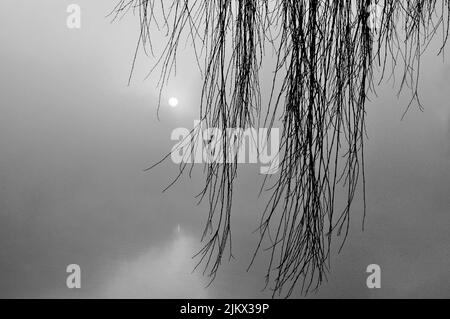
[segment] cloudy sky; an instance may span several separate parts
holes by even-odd
[[[152,59],[140,56],[132,85],[126,86],[138,32],[137,20],[131,16],[113,24],[107,16],[115,2],[108,0],[55,0],[25,1],[1,0],[0,9],[0,297],[63,298],[135,297],[254,298],[271,296],[264,290],[264,257],[259,258],[255,267],[247,274],[246,269],[258,238],[252,234],[264,203],[258,201],[258,167],[246,167],[238,181],[232,226],[237,260],[223,266],[215,283],[207,289],[208,280],[199,272],[192,273],[194,262],[190,257],[196,252],[207,213],[206,205],[197,206],[193,196],[201,190],[202,175],[183,180],[167,193],[160,192],[176,176],[177,166],[168,162],[149,173],[142,172],[173,147],[170,134],[177,126],[191,128],[196,115],[201,84],[189,51],[183,53],[177,76],[164,91],[160,122],[156,117],[158,91],[154,80],[143,81],[152,64]],[[405,119],[401,120],[408,99],[407,95],[397,98],[392,83],[379,87],[377,98],[368,104],[368,140],[366,145],[367,193],[368,214],[365,232],[361,231],[361,204],[356,203],[351,234],[343,252],[332,257],[332,269],[327,281],[312,298],[336,297],[369,298],[392,297],[450,297],[450,89],[450,60],[436,57],[436,46],[423,59],[421,90],[425,112],[413,107]],[[66,26],[66,7],[74,1],[82,7],[82,28],[70,31]],[[79,264],[82,269],[82,289],[73,291],[66,288],[66,267],[70,264]],[[382,290],[368,290],[366,284],[366,266],[376,263],[382,267]],[[174,110],[164,103],[171,96],[177,96],[181,105]],[[270,85],[271,78],[262,78],[262,85]]]

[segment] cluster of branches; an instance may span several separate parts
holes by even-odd
[[[421,55],[436,34],[443,35],[441,53],[448,36],[450,9],[448,0],[209,0],[120,0],[115,9],[116,18],[131,10],[139,15],[141,28],[138,49],[143,46],[148,54],[153,50],[152,35],[157,29],[165,31],[167,41],[155,65],[161,67],[160,84],[164,84],[176,68],[177,49],[183,39],[188,39],[194,49],[203,81],[200,117],[208,126],[219,129],[281,126],[283,131],[280,150],[281,168],[275,179],[266,179],[264,187],[270,198],[262,217],[259,231],[261,238],[254,257],[269,244],[270,259],[266,279],[275,296],[290,296],[298,285],[305,294],[317,288],[327,276],[334,237],[342,234],[340,244],[344,243],[349,231],[351,206],[358,188],[361,187],[365,203],[364,150],[366,105],[370,94],[374,94],[376,85],[385,79],[401,75],[399,89],[411,89],[411,103],[419,101],[418,89]],[[198,256],[208,275],[214,278],[224,257],[231,246],[230,224],[233,192],[238,170],[236,163],[207,164],[206,185],[199,197],[209,200],[209,214],[204,235],[206,243]],[[261,70],[268,51],[274,55],[273,84],[269,102],[263,106],[259,82]],[[345,187],[346,200],[342,209],[336,208],[337,187]],[[224,133],[223,150],[228,148]],[[180,177],[187,167],[181,165]],[[370,23],[375,17],[380,23]],[[379,10],[370,11],[378,4]]]

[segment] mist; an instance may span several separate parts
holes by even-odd
[[[167,161],[150,172],[144,171],[172,149],[171,132],[178,127],[191,128],[196,115],[201,84],[188,55],[181,55],[180,71],[163,93],[163,102],[175,94],[180,101],[180,110],[161,107],[159,121],[157,114],[159,91],[153,79],[144,80],[152,62],[151,58],[139,56],[137,72],[128,86],[128,77],[138,33],[136,21],[131,17],[112,24],[106,16],[112,9],[111,1],[78,1],[83,10],[83,27],[78,31],[68,30],[65,25],[67,1],[27,1],[20,7],[13,0],[2,0],[0,7],[0,40],[3,46],[0,55],[0,297],[19,298],[262,298],[271,296],[271,289],[263,290],[267,255],[259,256],[253,268],[246,272],[259,236],[253,232],[257,228],[265,197],[258,200],[261,178],[258,165],[242,168],[236,189],[232,225],[235,260],[226,258],[215,282],[211,285],[201,268],[193,272],[196,260],[192,258],[201,246],[200,240],[208,212],[208,205],[198,205],[195,197],[203,187],[201,169],[192,179],[184,178],[168,192],[161,192],[178,174],[178,166]],[[433,48],[424,58],[421,90],[424,113],[414,106],[402,121],[402,116],[409,100],[407,95],[398,96],[391,84],[382,85],[368,107],[368,140],[366,144],[367,216],[365,231],[362,231],[362,195],[355,203],[350,236],[343,252],[332,257],[332,267],[327,281],[312,298],[339,297],[363,298],[410,297],[450,297],[450,235],[450,159],[449,62],[435,59]],[[366,286],[366,266],[375,263],[383,267],[383,290],[369,291]],[[82,267],[82,289],[72,292],[66,288],[66,266],[75,263]],[[262,86],[270,86],[271,78],[262,78]]]

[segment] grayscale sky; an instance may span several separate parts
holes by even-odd
[[[178,73],[164,91],[160,122],[156,117],[158,94],[155,79],[143,80],[153,63],[150,58],[140,56],[131,86],[126,86],[138,32],[137,19],[131,15],[113,24],[107,16],[115,2],[110,0],[27,0],[23,1],[1,0],[0,7],[0,297],[63,298],[140,297],[147,298],[197,297],[208,298],[257,298],[270,296],[270,292],[264,292],[264,257],[260,257],[250,273],[246,269],[258,237],[252,233],[257,226],[264,201],[258,201],[259,184],[258,167],[243,167],[238,184],[232,222],[235,260],[224,265],[213,285],[205,289],[208,281],[200,272],[191,273],[195,262],[190,257],[197,251],[207,212],[206,205],[197,206],[194,197],[202,188],[202,174],[184,179],[166,194],[160,191],[176,176],[178,167],[168,162],[148,173],[142,171],[172,149],[171,133],[177,126],[191,128],[196,117],[201,84],[191,52],[187,50],[180,55]],[[421,98],[426,110],[422,113],[414,106],[402,122],[401,118],[409,98],[406,93],[398,97],[392,83],[381,86],[376,97],[368,105],[368,139],[366,144],[367,194],[368,213],[365,232],[361,230],[361,195],[352,213],[353,223],[350,237],[342,253],[333,257],[328,281],[310,298],[450,297],[450,60],[436,57],[436,46],[432,47],[423,60]],[[66,267],[70,264],[79,264],[82,269],[82,290],[69,291],[66,286]],[[369,290],[366,286],[366,266],[378,263],[382,268],[382,290]],[[82,26],[79,31],[66,28],[66,8],[71,3],[78,3],[82,9]],[[177,96],[181,105],[175,109],[168,108],[165,101],[171,96]],[[262,85],[269,87],[272,78],[262,76]],[[156,43],[163,40],[155,34]]]

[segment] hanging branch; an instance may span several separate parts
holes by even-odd
[[[260,241],[254,257],[270,242],[270,257],[266,279],[275,296],[290,296],[298,285],[305,294],[319,287],[328,273],[333,237],[342,236],[341,249],[349,233],[351,207],[360,184],[365,199],[364,149],[366,102],[379,83],[400,73],[399,92],[407,88],[412,92],[407,111],[415,101],[421,108],[418,92],[421,56],[436,33],[443,35],[441,53],[448,38],[450,9],[448,0],[332,0],[326,1],[300,0],[120,0],[114,10],[116,19],[130,10],[138,14],[141,27],[137,51],[142,46],[147,54],[153,54],[152,34],[158,30],[165,31],[167,42],[152,71],[159,67],[161,89],[176,68],[177,50],[182,39],[190,39],[203,80],[200,118],[207,127],[218,128],[223,132],[230,128],[273,127],[279,123],[282,129],[280,170],[274,182],[264,181],[270,196],[259,227]],[[234,184],[237,177],[238,164],[236,159],[230,163],[215,163],[206,165],[206,184],[199,197],[209,201],[209,213],[203,238],[207,242],[198,255],[199,263],[214,280],[228,246],[231,256],[231,231],[230,224]],[[276,60],[273,70],[273,85],[269,103],[263,108],[259,83],[261,68],[268,50],[275,52]],[[336,195],[339,187],[345,188],[346,199],[343,209],[336,208]],[[225,155],[230,146],[226,134],[222,134],[222,145]],[[188,165],[183,164],[180,171],[180,177]]]

